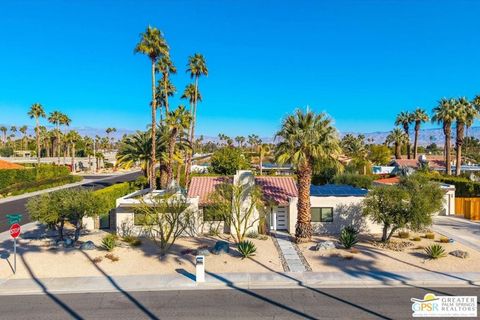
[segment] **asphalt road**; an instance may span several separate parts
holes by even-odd
[[[8,225],[6,216],[7,214],[18,213],[23,214],[21,224],[24,224],[30,222],[25,206],[29,199],[28,197],[21,199],[0,204],[0,232],[8,230]],[[82,185],[83,188],[91,188],[95,190],[100,189],[117,183],[134,180],[142,173],[138,172],[134,172],[125,175],[119,176],[113,176],[105,180],[87,183]],[[107,178],[104,176],[97,177],[93,176],[85,176],[84,179],[91,179],[98,178],[98,180]]]
[[[412,315],[410,298],[423,298],[424,294],[430,292],[439,295],[475,295],[479,293],[479,288],[437,288],[433,289],[411,288],[362,288],[320,289],[309,288],[305,289],[277,289],[249,290],[245,289],[174,291],[119,293],[103,293],[17,296],[1,296],[0,301],[0,319],[116,319],[246,319],[410,319]]]

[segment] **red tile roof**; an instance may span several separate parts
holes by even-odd
[[[374,181],[374,183],[381,184],[390,185],[394,185],[399,183],[400,182],[400,178],[398,177],[391,177],[389,178],[379,179]]]
[[[2,160],[0,160],[0,170],[15,169],[23,169],[26,167],[17,164]]]
[[[271,177],[264,176],[255,178],[256,184],[262,188],[265,200],[274,202],[279,205],[288,205],[289,201],[289,198],[298,196],[298,192],[297,187],[295,180],[291,177]]]
[[[272,201],[279,205],[288,205],[290,197],[296,197],[298,193],[295,180],[291,177],[256,177],[255,180],[257,185],[259,185],[262,189],[264,194],[264,198],[269,201]],[[192,178],[188,192],[188,197],[192,198],[199,196],[199,205],[204,205],[208,203],[209,195],[213,193],[218,185],[228,181],[232,182],[232,179],[227,177],[192,177]]]

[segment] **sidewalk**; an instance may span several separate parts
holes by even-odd
[[[480,272],[468,273],[455,273],[449,274],[429,272],[415,272],[393,273],[388,272],[374,273],[365,272],[351,273],[336,272],[268,273],[229,273],[215,274],[206,272],[206,283],[196,284],[194,275],[179,268],[178,274],[168,275],[161,275],[86,277],[37,279],[11,279],[0,282],[0,295],[18,295],[52,293],[69,293],[139,291],[186,290],[233,289],[313,288],[372,287],[411,287],[480,286]]]

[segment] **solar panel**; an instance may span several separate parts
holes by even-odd
[[[311,185],[311,195],[314,196],[363,196],[367,194],[368,190],[347,185],[341,185],[328,184],[324,185],[317,186],[315,185]]]

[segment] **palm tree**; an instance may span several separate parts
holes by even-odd
[[[162,78],[158,80],[157,86],[156,89],[157,108],[165,107],[165,110],[170,109],[167,107],[168,103],[168,97],[172,97],[176,92],[176,88],[169,78],[165,81],[163,75]],[[162,112],[160,112],[160,122],[163,122],[163,119]],[[167,100],[164,98],[167,97]],[[167,114],[167,112],[164,113]],[[166,87],[166,92],[165,90]]]
[[[76,149],[76,145],[81,139],[81,137],[77,131],[73,130],[71,132],[70,130],[66,136],[66,139],[70,145],[71,155],[71,165],[72,171],[75,171],[75,161]]]
[[[283,120],[281,130],[275,135],[280,141],[277,146],[276,155],[276,159],[279,164],[289,163],[293,165],[296,171],[298,180],[298,203],[297,205],[298,215],[295,234],[297,243],[311,240],[312,233],[310,203],[310,189],[312,176],[314,168],[319,164],[329,162],[336,163],[336,158],[340,151],[336,129],[333,127],[332,122],[324,113],[317,114],[308,110],[305,112],[298,110],[292,115],[288,116]]]
[[[162,56],[169,56],[169,48],[161,31],[155,28],[148,26],[145,32],[140,34],[140,40],[134,49],[134,53],[141,53],[147,55],[151,61],[151,87],[152,91],[151,112],[151,138],[152,143],[150,165],[151,174],[149,175],[150,179],[150,186],[153,190],[156,188],[155,173],[156,151],[156,126],[157,128],[156,119],[156,97],[155,76],[156,70],[155,66],[158,60]]]
[[[241,136],[237,136],[236,138],[235,136],[235,140],[237,143],[239,148],[242,148],[243,146],[244,141],[245,143],[245,137]]]
[[[165,108],[165,114],[168,114],[169,112],[168,96],[172,96],[176,90],[169,80],[169,74],[176,74],[177,70],[173,63],[168,55],[163,55],[158,61],[156,67],[157,71],[162,74],[162,78],[159,82],[159,86],[162,87],[161,93],[163,93],[161,96],[163,100],[163,104]],[[160,84],[161,81],[161,86]]]
[[[397,159],[401,159],[401,148],[404,143],[407,143],[408,139],[407,135],[399,128],[394,128],[386,138],[386,143],[388,144],[392,143],[394,144],[395,154],[395,158]]]
[[[189,57],[187,72],[190,73],[191,78],[194,79],[195,87],[193,110],[191,110],[192,116],[190,131],[190,140],[191,144],[194,140],[196,120],[197,109],[198,99],[198,87],[199,78],[203,75],[208,76],[208,70],[205,59],[203,55],[198,53],[193,54],[195,55]],[[187,158],[186,173],[186,186],[188,187],[190,178],[189,180],[192,158],[193,149],[189,154]]]
[[[71,124],[71,120],[66,114],[62,113],[60,119],[60,125],[62,125],[64,126],[63,135],[65,138],[67,134],[67,127]],[[63,147],[63,163],[66,164],[66,158],[67,146],[66,142],[64,142]]]
[[[168,113],[166,117],[166,126],[168,130],[168,144],[167,151],[168,149],[167,172],[167,185],[170,185],[173,180],[173,174],[174,158],[176,143],[179,135],[183,135],[190,127],[191,120],[192,118],[190,112],[182,104],[176,109]]]
[[[477,95],[472,101],[471,103],[477,112],[477,114],[480,114],[480,95]],[[471,117],[472,118],[467,117],[465,125],[466,129],[466,137],[468,137],[468,131],[469,129],[473,124],[475,116]],[[467,148],[467,145],[465,145],[465,148]],[[467,150],[466,151],[467,153]]]
[[[3,135],[2,140],[4,145],[6,144],[7,132],[8,129],[6,128],[8,127],[2,126],[1,125],[0,130],[2,133],[2,137]]]
[[[17,128],[16,126],[11,126],[10,128],[10,132],[12,132],[13,136],[16,136]],[[14,140],[14,148],[16,147],[15,138]]]
[[[24,125],[20,127],[19,130],[22,134],[22,149],[25,150],[26,150],[28,146],[26,145],[27,139],[27,131],[28,127],[25,125]]]
[[[464,97],[462,97],[457,100],[455,105],[456,117],[456,160],[455,173],[458,177],[461,172],[462,150],[463,142],[464,144],[465,129],[466,125],[471,126],[473,123],[474,119],[478,116],[478,112],[475,108],[473,104]]]
[[[33,103],[28,114],[30,117],[30,119],[35,119],[36,125],[36,131],[35,129],[36,135],[37,159],[37,163],[40,164],[41,151],[40,148],[40,134],[39,119],[41,118],[45,118],[46,114],[44,110],[42,105],[39,103]]]
[[[416,159],[417,157],[418,145],[418,141],[419,131],[422,123],[428,122],[429,121],[429,117],[427,113],[423,109],[419,108],[417,108],[411,115],[413,121],[415,125],[414,129],[415,131],[414,141],[413,154],[413,158]]]
[[[265,157],[270,155],[271,149],[269,144],[264,143],[264,144],[259,145],[258,149],[259,159],[259,163],[260,175],[263,175],[263,161],[265,158]]]
[[[367,158],[368,154],[368,151],[365,144],[365,137],[362,135],[355,136],[351,134],[346,134],[341,141],[341,147],[345,155],[346,155],[352,158],[352,161],[357,169],[360,165],[362,167],[363,175],[367,175],[367,166],[369,162]]]
[[[248,140],[247,141],[253,151],[261,142],[261,139],[256,135],[254,134],[252,134],[248,136]]]
[[[408,112],[400,112],[397,116],[397,117],[395,121],[395,125],[401,125],[406,135],[407,160],[411,158],[411,154],[409,136],[409,126],[412,121],[413,121],[412,114]]]
[[[446,168],[446,172],[449,176],[451,173],[451,157],[450,153],[451,147],[451,127],[452,123],[456,120],[456,114],[455,107],[456,101],[453,99],[442,98],[438,103],[438,105],[433,109],[433,113],[432,122],[442,124],[445,140],[444,148]]]
[[[58,111],[54,111],[49,114],[49,116],[48,121],[55,126],[56,140],[56,150],[58,158],[58,165],[60,162],[60,136],[61,132],[60,129],[60,125],[62,117],[62,113]]]

